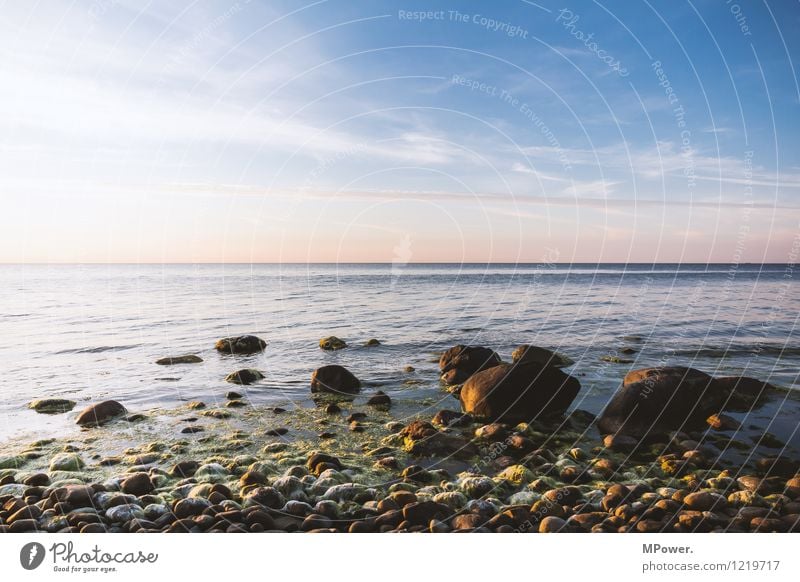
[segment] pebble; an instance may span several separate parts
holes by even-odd
[[[555,533],[560,531],[566,527],[566,521],[560,517],[552,516],[547,516],[539,522],[539,533]]]

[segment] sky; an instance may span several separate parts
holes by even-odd
[[[673,0],[630,2],[509,0],[501,2],[323,0],[319,1],[220,1],[46,0],[2,3],[0,37],[0,262],[532,262],[794,262],[800,249],[800,41],[800,1]]]

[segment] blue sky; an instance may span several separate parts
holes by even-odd
[[[0,30],[0,195],[0,262],[380,261],[690,261],[790,261],[800,233],[800,91],[798,87],[800,8],[799,2],[411,2],[340,1],[302,2],[141,2],[109,0],[63,2],[4,4]]]

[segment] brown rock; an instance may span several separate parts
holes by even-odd
[[[128,412],[122,404],[114,400],[109,400],[90,405],[77,416],[76,424],[83,426],[99,426]]]
[[[552,516],[547,516],[539,522],[539,533],[555,533],[560,531],[566,527],[566,521],[560,517]]]
[[[722,431],[737,431],[741,426],[741,424],[733,418],[727,415],[720,413],[709,416],[706,420],[708,425],[715,430]]]
[[[148,474],[143,472],[139,472],[133,474],[122,481],[121,486],[121,492],[137,496],[145,495],[153,491],[154,487]]]
[[[342,366],[333,364],[321,367],[314,371],[311,378],[311,389],[312,393],[327,392],[338,394],[354,394],[360,391],[361,383],[351,372]]]
[[[727,499],[720,494],[704,491],[698,491],[687,495],[682,501],[689,509],[699,511],[709,511],[713,509],[719,509],[727,507]]]
[[[263,351],[267,345],[265,341],[253,335],[243,335],[234,337],[222,338],[216,342],[215,347],[219,352],[230,354],[251,354]]]
[[[559,368],[563,367],[567,367],[575,363],[574,361],[562,355],[545,348],[529,345],[521,345],[512,352],[512,362],[517,363],[534,363],[543,366],[555,367]]]
[[[624,434],[640,438],[659,431],[683,430],[688,426],[701,426],[707,417],[720,409],[725,399],[725,393],[716,386],[709,375],[691,368],[674,366],[634,370],[626,375],[622,385],[617,391],[598,419],[598,429],[605,434]]]
[[[509,365],[501,363],[473,375],[465,383],[460,394],[462,409],[476,417],[492,420],[519,421],[529,421],[536,418],[562,414],[575,398],[580,390],[580,383],[574,378],[553,367],[543,367],[534,363]]]
[[[457,345],[447,350],[440,358],[439,363],[442,380],[448,384],[460,384],[464,382],[472,375],[479,371],[487,369],[500,363],[501,359],[494,351],[486,347]]]

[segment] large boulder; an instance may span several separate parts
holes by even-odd
[[[556,367],[557,368],[572,366],[575,362],[562,354],[541,347],[529,345],[519,345],[512,353],[512,362],[517,363],[536,363],[540,365]]]
[[[497,353],[487,347],[456,345],[443,353],[440,358],[439,363],[442,380],[448,384],[460,384],[464,382],[475,373],[500,364],[501,360]]]
[[[552,366],[543,366],[537,363],[515,364],[506,364],[502,363],[477,373],[470,377],[463,386],[460,395],[463,410],[477,418],[494,421],[499,420],[518,422],[555,415],[563,414],[580,390],[580,381]]]
[[[729,411],[740,412],[747,412],[759,408],[769,398],[775,395],[777,390],[772,384],[748,377],[721,377],[714,380],[716,386],[725,394],[724,409]]]
[[[727,394],[717,386],[712,377],[696,369],[677,366],[666,366],[633,370],[626,375],[623,382],[601,414],[596,423],[602,434],[623,434],[639,438],[670,431],[704,427],[706,418],[722,409]]]
[[[243,335],[234,337],[222,338],[216,342],[215,347],[219,352],[231,354],[251,354],[263,351],[267,345],[266,341],[253,335]]]
[[[99,426],[115,418],[126,414],[127,410],[122,404],[114,400],[109,400],[90,405],[79,414],[76,420],[77,424],[83,426]]]
[[[313,393],[324,392],[339,394],[354,394],[360,391],[361,383],[355,375],[344,367],[336,364],[321,367],[314,371],[311,378],[311,390]]]

